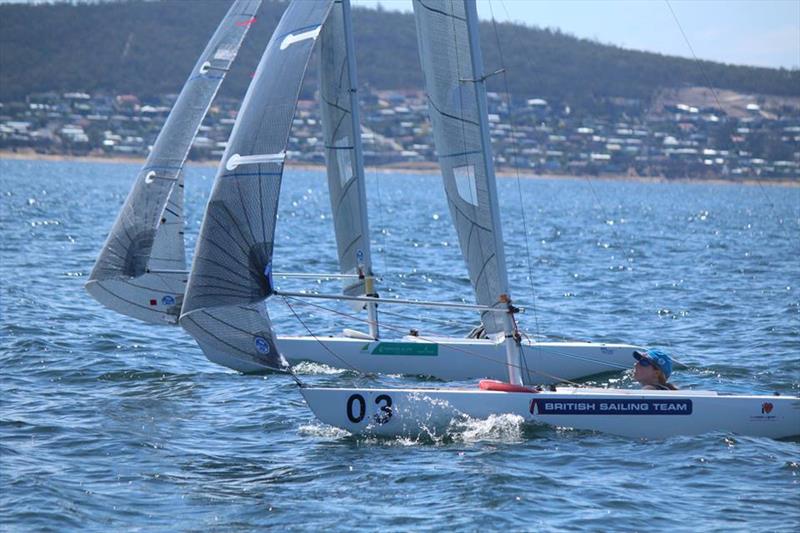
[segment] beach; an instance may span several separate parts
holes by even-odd
[[[497,178],[512,178],[553,180],[551,179],[629,181],[647,183],[685,183],[732,184],[762,186],[800,187],[800,176],[794,179],[720,178],[669,178],[662,176],[619,175],[603,174],[598,176],[557,174],[533,174],[529,170],[503,167],[496,169]],[[13,160],[114,163],[125,164],[144,164],[147,158],[130,156],[112,157],[94,154],[76,156],[61,154],[43,154],[30,150],[11,151],[7,150],[0,150],[0,159]],[[438,174],[439,170],[438,164],[433,162],[412,162],[376,166],[372,165],[365,165],[365,174],[383,173],[404,174]],[[293,163],[289,161],[286,166],[292,169],[325,171],[325,166],[305,163]],[[197,167],[215,168],[219,165],[217,160],[204,160],[202,161],[188,161],[187,165]]]

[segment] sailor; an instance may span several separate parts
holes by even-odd
[[[672,359],[668,354],[660,350],[654,349],[649,349],[645,351],[634,351],[633,356],[636,360],[634,367],[634,378],[641,384],[643,389],[652,390],[677,390],[676,386],[667,382],[672,372]]]

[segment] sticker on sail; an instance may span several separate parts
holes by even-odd
[[[261,337],[255,337],[254,342],[255,347],[258,352],[262,354],[270,354],[270,347],[268,342],[265,338]]]
[[[267,163],[274,163],[283,164],[287,153],[283,150],[282,152],[270,154],[258,154],[243,156],[237,153],[230,156],[226,163],[225,168],[230,171],[236,170],[237,166]]]
[[[256,17],[251,17],[249,20],[237,22],[236,25],[242,27],[246,27],[251,25],[257,21]]]
[[[318,36],[322,27],[321,25],[312,29],[296,34],[290,34],[285,37],[282,41],[280,45],[280,49],[284,50],[293,44],[299,42],[309,39],[313,39],[315,40]]]
[[[692,400],[684,399],[546,399],[536,398],[531,401],[530,412],[534,415],[692,415]]]
[[[175,304],[176,302],[175,298],[171,295],[167,295],[163,296],[161,301],[162,305],[166,306],[170,306]]]
[[[226,46],[222,45],[216,50],[214,54],[213,59],[217,60],[228,61],[233,61],[237,54],[238,50],[238,46]]]

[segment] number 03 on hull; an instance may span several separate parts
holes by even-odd
[[[656,439],[679,435],[693,435],[719,431],[745,435],[779,438],[800,437],[800,398],[784,396],[724,395],[708,391],[659,391],[559,388],[554,392],[507,392],[459,389],[342,389],[305,387],[300,389],[311,410],[323,422],[353,433],[391,437],[406,436],[442,435],[449,431],[453,422],[468,419],[484,419],[494,415],[518,415],[527,423],[602,432],[629,437]]]

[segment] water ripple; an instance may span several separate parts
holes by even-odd
[[[3,235],[0,251],[0,517],[9,530],[138,530],[369,529],[406,530],[475,529],[640,531],[644,529],[797,531],[800,527],[800,440],[779,441],[719,434],[650,441],[523,424],[515,417],[455,420],[449,434],[412,439],[359,438],[317,422],[286,376],[244,376],[209,363],[189,336],[177,328],[149,326],[104,310],[87,296],[82,286],[139,165],[0,161],[0,225]],[[528,312],[520,317],[525,331],[545,337],[629,342],[668,348],[687,366],[676,370],[674,380],[683,387],[738,392],[799,394],[800,383],[800,189],[692,184],[657,184],[563,179],[522,181],[528,227],[522,228],[515,181],[499,181],[511,285]],[[471,292],[438,177],[371,173],[368,186],[375,261],[384,297],[470,300]],[[291,169],[284,181],[275,255],[275,270],[337,271],[336,255],[323,174]],[[303,379],[316,386],[429,386],[433,380],[395,376],[363,376],[317,364],[297,368]],[[385,315],[386,326],[462,336],[477,320],[473,315],[426,309],[409,317]],[[196,167],[187,176],[187,249],[192,251],[214,170]],[[318,309],[302,308],[304,322],[318,335],[338,334],[343,327],[364,328],[363,322],[340,320]],[[275,328],[284,334],[307,334],[282,301],[269,302]],[[633,387],[630,375],[611,373],[591,379],[591,385]],[[299,280],[279,280],[285,290],[308,289]],[[525,239],[530,242],[533,279],[529,281]]]

